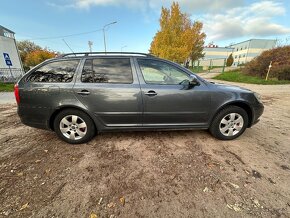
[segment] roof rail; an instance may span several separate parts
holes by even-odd
[[[73,56],[74,57],[85,57],[89,56],[106,55],[116,55],[139,56],[154,57],[153,55],[144,53],[132,52],[80,52],[76,53],[68,53],[59,55],[57,58],[69,57]]]

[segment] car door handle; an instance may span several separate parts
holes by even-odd
[[[82,90],[79,92],[77,92],[77,94],[82,95],[89,95],[91,93],[87,90]]]
[[[155,91],[151,90],[146,93],[145,94],[145,95],[150,96],[156,96],[157,94]]]

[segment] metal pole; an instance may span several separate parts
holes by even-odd
[[[222,71],[222,73],[224,73],[226,64],[226,59],[224,59],[224,63]]]
[[[104,25],[102,31],[103,29],[103,36],[104,44],[105,54],[107,52],[106,43],[105,29],[107,26],[117,23],[117,21]]]
[[[8,65],[9,69],[12,79],[14,79],[10,66],[9,67]]]
[[[105,32],[105,28],[103,28],[103,36],[104,44],[105,54],[106,52],[106,41]]]
[[[126,45],[121,47],[121,52],[123,52],[123,48],[126,48],[128,46]]]
[[[268,69],[266,77],[265,81],[266,80],[267,82],[269,74],[269,73],[272,66],[272,61],[271,61],[269,66]]]

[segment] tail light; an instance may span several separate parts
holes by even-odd
[[[18,84],[15,84],[14,89],[14,93],[16,100],[17,104],[21,103],[20,102],[19,89]]]

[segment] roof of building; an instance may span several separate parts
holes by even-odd
[[[11,33],[15,34],[16,33],[12,31],[7,28],[2,26],[3,25],[0,25],[0,29],[3,29]]]
[[[232,44],[228,46],[225,46],[228,48],[235,45],[241,44],[246,42],[255,40],[264,41],[277,41],[274,39],[250,39],[240,42]]]

